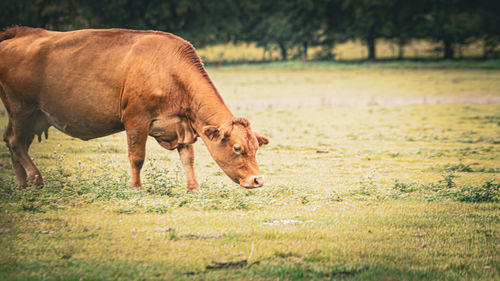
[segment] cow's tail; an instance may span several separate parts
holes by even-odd
[[[0,42],[4,41],[5,40],[11,39],[15,37],[17,33],[18,27],[19,26],[12,26],[14,27],[9,27],[4,30],[4,31],[0,33]]]

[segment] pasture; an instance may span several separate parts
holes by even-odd
[[[257,158],[267,182],[263,188],[246,190],[231,182],[210,157],[201,140],[196,143],[196,173],[201,185],[201,193],[186,194],[184,177],[176,151],[165,151],[150,137],[143,174],[143,191],[128,187],[129,167],[124,133],[85,142],[64,135],[51,127],[48,139],[31,146],[30,154],[44,175],[45,188],[16,189],[8,149],[1,143],[0,155],[0,280],[327,280],[498,280],[500,276],[500,70],[476,64],[455,69],[443,63],[418,63],[396,67],[389,64],[320,64],[304,69],[297,63],[208,68],[209,73],[235,115],[248,117],[254,130],[270,138],[272,143],[259,149]],[[0,128],[5,129],[7,117],[4,111],[0,117]]]

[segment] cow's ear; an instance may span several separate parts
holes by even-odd
[[[266,137],[262,136],[259,134],[254,132],[255,135],[258,141],[259,145],[259,147],[263,145],[267,145],[269,143],[269,139]]]
[[[203,133],[211,140],[213,140],[219,137],[220,135],[220,131],[218,127],[209,125],[210,126],[207,126],[203,127]]]

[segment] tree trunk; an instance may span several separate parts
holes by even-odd
[[[306,66],[308,59],[308,42],[306,41],[303,42],[303,47],[302,62],[303,66]]]
[[[398,60],[402,60],[404,56],[404,48],[405,44],[403,40],[399,40],[398,45]]]
[[[281,53],[282,61],[287,61],[287,49],[284,43],[280,42],[278,42]]]
[[[444,45],[444,59],[453,59],[454,57],[454,52],[452,42],[449,38],[445,38],[443,41]]]
[[[305,41],[303,43],[303,61],[304,59],[307,63],[308,59],[308,43],[309,42]]]
[[[376,38],[372,37],[368,37],[367,39],[368,55],[368,60],[374,61],[375,59],[376,61],[376,48],[375,44],[376,42]]]
[[[266,45],[264,45],[263,48],[262,61],[266,61],[266,54],[271,51],[268,50],[268,46]]]
[[[485,60],[489,58],[489,50],[487,40],[486,38],[483,43],[483,57],[481,57]]]

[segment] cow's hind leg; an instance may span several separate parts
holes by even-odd
[[[17,159],[12,149],[10,149],[9,141],[12,137],[12,125],[10,121],[9,122],[6,129],[4,133],[4,140],[6,144],[10,151],[12,163],[15,172],[17,184],[21,187],[26,187],[27,185],[27,175],[25,170],[21,164]]]
[[[33,138],[33,137],[26,134],[23,134],[21,130],[14,127],[12,130],[12,134],[6,136],[6,142],[9,148],[18,183],[22,187],[26,187],[29,183],[37,186],[43,186],[43,182],[41,174],[30,158],[27,152]]]
[[[49,125],[44,116],[40,113],[36,113],[28,117],[20,118],[11,118],[8,128],[5,133],[4,138],[11,153],[11,156],[17,179],[19,186],[24,187],[30,184],[38,186],[43,186],[43,180],[40,172],[33,162],[28,154],[28,150],[33,140],[35,133],[39,133],[48,129]]]

